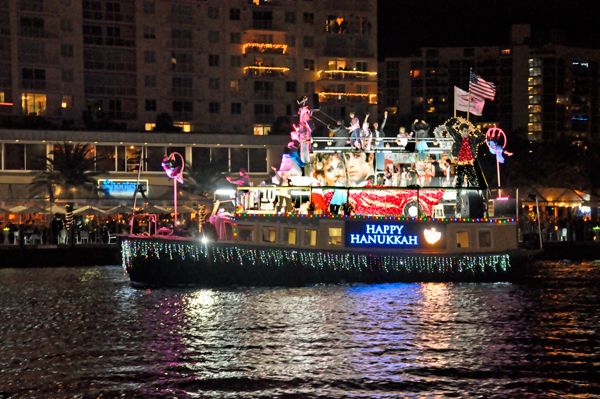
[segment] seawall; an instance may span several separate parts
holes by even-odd
[[[22,247],[14,245],[4,245],[0,247],[0,268],[56,267],[93,266],[121,265],[119,246],[112,244],[104,244],[84,245],[86,244],[72,247],[63,245],[39,245],[35,246],[29,245]]]

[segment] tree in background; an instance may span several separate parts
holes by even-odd
[[[191,163],[186,163],[184,170],[184,182],[181,186],[182,190],[206,199],[212,198],[213,195],[219,183],[226,183],[223,173],[219,171],[220,160],[214,160],[209,162],[189,164]]]
[[[109,195],[103,188],[99,186],[97,177],[106,172],[96,169],[96,159],[93,146],[87,144],[73,143],[65,143],[54,144],[54,148],[46,159],[46,170],[33,172],[35,176],[28,187],[28,191],[32,196],[41,194],[47,196],[52,204],[56,198],[64,198],[68,200],[72,200],[78,197],[89,196],[97,198]],[[73,229],[71,229],[71,243],[73,244]]]

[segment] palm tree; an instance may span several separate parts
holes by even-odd
[[[189,193],[194,194],[207,199],[211,198],[220,180],[224,180],[223,173],[218,170],[219,161],[213,161],[199,167],[188,163],[186,163],[184,170],[184,183],[181,188],[183,190]]]
[[[76,193],[83,194],[90,194],[97,199],[102,195],[108,195],[105,189],[98,185],[97,177],[105,171],[96,170],[96,159],[93,155],[93,148],[90,144],[66,143],[56,144],[46,159],[47,170],[34,172],[35,176],[28,187],[29,192],[32,196],[42,194],[47,195],[52,205],[57,196],[61,195],[67,199],[74,199]],[[73,243],[73,236],[70,241]]]

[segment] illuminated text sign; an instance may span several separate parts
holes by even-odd
[[[115,197],[125,197],[132,198],[136,190],[137,181],[110,179],[100,179],[98,182],[99,186],[107,192],[110,196]],[[147,196],[148,193],[148,180],[140,180],[139,183],[142,189]]]
[[[365,222],[353,221],[346,221],[345,233],[346,246],[351,247],[362,247],[366,248],[373,247],[398,248],[445,248],[445,225],[438,223],[407,222],[389,223],[378,223],[374,221]]]

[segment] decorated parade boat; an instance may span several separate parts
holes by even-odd
[[[333,139],[329,137],[311,137],[304,127],[296,128],[296,133],[270,184],[249,185],[248,180],[230,181],[239,185],[235,198],[236,212],[227,212],[216,207],[201,237],[151,236],[128,235],[120,237],[123,264],[135,287],[157,286],[302,285],[330,283],[421,281],[505,281],[510,279],[523,252],[518,245],[516,209],[507,209],[508,198],[492,198],[476,159],[477,147],[487,139],[461,118],[454,118],[434,130],[435,138],[414,138],[406,139],[374,137],[370,143],[364,138]],[[450,133],[460,138],[460,128],[464,128],[462,144],[471,142],[471,158],[467,157],[467,170],[436,175],[433,171],[451,164],[454,142]],[[428,143],[428,150],[406,151],[406,144]],[[467,188],[455,183],[458,178],[471,182]]]
[[[285,214],[266,209],[244,209],[234,214],[218,213],[212,217],[215,234],[196,238],[165,236],[144,237],[140,236],[121,237],[122,260],[134,286],[185,286],[272,285],[299,286],[319,283],[425,281],[505,281],[510,279],[518,257],[524,255],[518,247],[517,224],[515,218],[463,217],[444,216],[442,209],[436,205],[435,213],[412,216],[397,215],[393,216],[345,214],[332,215],[317,211],[304,214]],[[248,195],[257,195],[259,204],[267,205],[279,188],[248,188]],[[302,190],[311,191],[311,187],[299,188],[297,195],[302,196]]]
[[[415,120],[409,134],[402,127],[397,137],[384,137],[387,111],[380,129],[378,123],[369,124],[367,115],[362,125],[352,112],[349,128],[337,120],[328,137],[315,137],[313,119],[325,124],[316,114],[334,119],[317,109],[312,109],[305,97],[299,101],[299,122],[293,129],[290,142],[270,182],[253,186],[244,170],[240,170],[240,180],[228,180],[239,187],[233,197],[237,211],[228,212],[218,208],[219,200],[200,237],[150,236],[120,236],[122,260],[134,286],[189,286],[272,285],[297,286],[324,283],[427,281],[507,281],[514,275],[520,259],[530,255],[519,248],[517,201],[501,194],[491,195],[477,159],[479,148],[495,154],[499,165],[505,153],[506,137],[501,130],[492,127],[485,135],[467,119],[454,117],[431,131],[427,122]],[[181,177],[169,163],[162,163],[168,176],[180,181]],[[466,99],[468,108],[481,112],[481,99]]]

